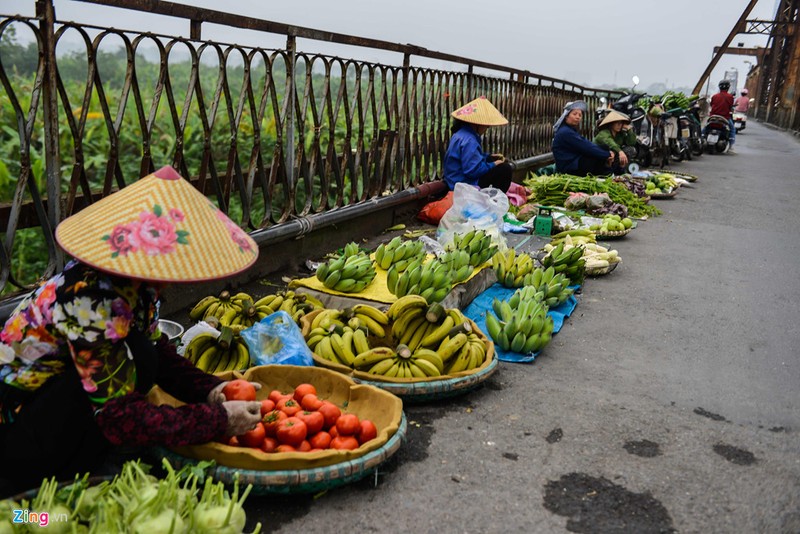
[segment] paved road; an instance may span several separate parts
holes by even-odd
[[[664,215],[643,223],[625,239],[613,243],[625,260],[611,276],[587,281],[576,312],[535,364],[503,364],[483,388],[447,402],[406,407],[410,423],[407,442],[376,477],[313,497],[251,497],[248,518],[260,519],[270,532],[431,532],[442,533],[561,532],[800,532],[800,267],[800,209],[800,143],[792,136],[752,122],[737,140],[737,155],[705,156],[673,167],[701,177],[672,200],[657,201]]]

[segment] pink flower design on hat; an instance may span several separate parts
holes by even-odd
[[[218,219],[223,222],[230,233],[232,239],[239,248],[241,252],[252,252],[253,249],[252,244],[246,232],[245,232],[233,221],[219,209],[209,202],[209,207],[215,210],[215,214]]]
[[[108,242],[112,252],[111,257],[125,256],[130,253],[142,251],[151,256],[172,253],[176,244],[187,245],[189,232],[184,230],[177,230],[175,225],[184,221],[185,217],[181,209],[171,208],[165,216],[162,207],[156,204],[151,212],[141,212],[138,220],[116,226],[109,235],[105,235],[101,239]]]
[[[473,114],[477,112],[477,105],[475,104],[471,104],[473,105],[468,105],[463,107],[458,110],[457,110],[455,114],[459,116],[464,115],[469,115]]]

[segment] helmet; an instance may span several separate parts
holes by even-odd
[[[741,91],[741,95],[746,95],[748,94],[748,90],[745,88],[744,87]]]
[[[728,90],[730,87],[730,81],[726,79],[724,79],[720,81],[718,85],[719,89],[724,90]]]

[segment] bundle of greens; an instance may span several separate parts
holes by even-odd
[[[530,200],[541,205],[552,206],[563,206],[571,192],[582,192],[590,194],[601,193],[606,193],[613,202],[621,204],[627,207],[629,216],[637,218],[660,215],[661,211],[654,206],[650,206],[623,185],[612,180],[599,179],[595,177],[581,177],[565,174],[558,174],[550,176],[536,176],[532,174],[526,179],[524,184],[533,191]]]

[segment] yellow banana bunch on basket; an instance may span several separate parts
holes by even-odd
[[[530,255],[523,253],[517,255],[514,248],[509,248],[505,253],[501,252],[495,253],[492,257],[492,265],[499,282],[506,287],[511,288],[517,288],[523,286],[525,277],[534,269],[534,260]]]
[[[246,343],[229,327],[223,326],[218,336],[209,332],[204,332],[197,335],[191,340],[185,349],[185,357],[201,370],[211,373],[217,373],[226,371],[245,370],[250,366],[250,355]]]

